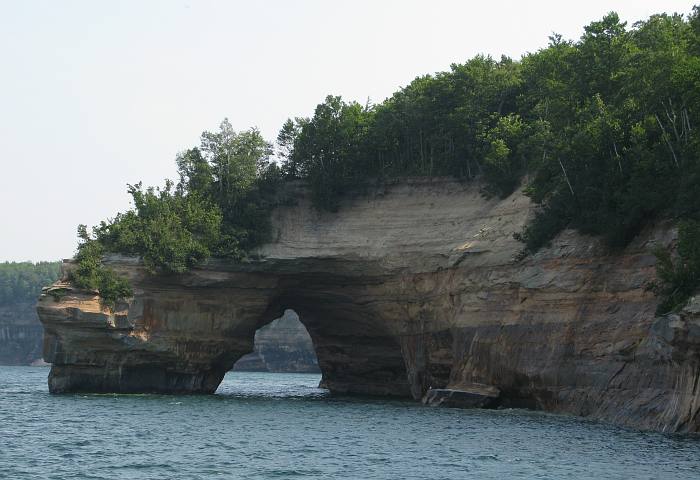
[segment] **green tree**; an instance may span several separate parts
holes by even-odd
[[[297,178],[303,175],[301,158],[294,157],[294,146],[306,121],[300,117],[295,119],[287,119],[278,134],[276,142],[278,147],[278,154],[282,160],[282,173],[289,178]]]
[[[683,307],[691,296],[700,288],[700,222],[694,221],[684,221],[679,224],[678,237],[677,256],[675,260],[668,250],[658,248],[655,252],[658,260],[657,271],[658,283],[653,287],[661,297],[661,301],[657,309],[657,314],[663,314],[677,310]]]
[[[227,118],[221,122],[218,132],[204,131],[201,137],[201,149],[213,172],[213,186],[220,203],[235,202],[236,198],[247,191],[253,184],[259,171],[266,167],[271,151],[271,145],[265,141],[258,130],[254,128],[241,132],[235,132]]]
[[[363,140],[372,116],[372,110],[355,102],[345,104],[339,96],[328,96],[324,103],[318,105],[311,119],[301,122],[301,127],[294,141],[294,149],[282,168],[288,171],[293,168],[304,173],[311,186],[315,204],[331,210],[337,209],[339,197],[353,186],[362,157]]]
[[[614,12],[584,27],[583,36],[574,42],[553,34],[547,47],[516,60],[479,55],[444,72],[420,76],[382,102],[363,105],[330,95],[316,108],[312,117],[286,120],[276,140],[280,166],[269,160],[272,149],[255,128],[237,133],[226,119],[215,132],[203,132],[200,145],[181,153],[176,159],[180,179],[174,191],[168,183],[163,191],[130,186],[136,207],[97,228],[95,240],[105,250],[141,255],[153,271],[182,272],[211,255],[240,259],[271,236],[270,210],[284,198],[284,179],[301,179],[309,184],[316,207],[337,210],[342,196],[361,192],[367,184],[392,177],[449,175],[466,181],[478,179],[487,195],[507,196],[526,178],[525,191],[540,208],[518,237],[531,253],[546,244],[566,227],[603,237],[611,248],[623,248],[644,226],[663,216],[683,222],[700,220],[700,136],[700,10],[696,7],[687,18],[680,15],[655,15],[628,28]],[[686,285],[683,275],[668,276],[672,282]]]
[[[205,198],[212,198],[213,192],[211,191],[214,180],[212,167],[209,162],[202,154],[200,149],[196,147],[185,151],[177,155],[176,160],[179,178],[178,191],[182,194],[193,193]]]
[[[140,255],[148,269],[154,272],[181,273],[186,271],[211,255],[221,242],[221,231],[222,215],[220,209],[196,193],[185,195],[173,190],[173,182],[167,182],[163,189],[148,188],[144,190],[141,183],[128,187],[134,204],[134,209],[119,215],[111,222],[103,222],[95,231],[95,237],[106,250]],[[240,256],[240,252],[234,250],[231,254]]]

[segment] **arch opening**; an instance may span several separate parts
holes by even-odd
[[[312,338],[296,312],[291,309],[285,309],[283,315],[256,329],[254,338],[253,351],[241,357],[233,366],[232,371],[262,372],[277,373],[321,373]]]
[[[410,397],[411,393],[400,337],[388,327],[388,323],[377,309],[375,304],[362,301],[361,286],[351,284],[347,279],[325,276],[321,279],[306,277],[278,291],[278,295],[269,302],[263,319],[279,317],[286,308],[293,309],[311,337],[322,377],[319,386],[337,394],[344,394]]]

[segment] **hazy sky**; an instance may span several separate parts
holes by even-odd
[[[36,260],[68,258],[75,252],[77,223],[94,224],[130,206],[125,184],[143,180],[146,185],[161,184],[164,177],[175,177],[174,154],[197,143],[202,130],[213,130],[227,116],[236,130],[256,126],[272,141],[286,117],[308,116],[327,94],[338,94],[347,99],[380,101],[418,75],[444,70],[478,53],[517,57],[545,46],[552,31],[577,39],[584,25],[613,9],[630,23],[661,11],[688,13],[694,2],[672,0],[502,1],[492,0],[470,1],[330,1],[196,1],[62,1],[0,0],[0,260]]]

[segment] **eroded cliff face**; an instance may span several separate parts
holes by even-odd
[[[521,245],[512,238],[532,213],[531,203],[519,192],[504,200],[483,198],[477,186],[440,179],[407,181],[384,187],[344,203],[337,214],[316,212],[300,190],[298,203],[274,211],[275,241],[259,250],[261,260],[240,264],[212,261],[183,276],[155,277],[147,275],[135,258],[109,257],[109,264],[130,278],[136,292],[133,299],[110,312],[100,307],[98,295],[58,284],[53,288],[69,288],[59,301],[43,294],[37,307],[45,329],[45,358],[53,364],[49,381],[50,391],[185,392],[213,392],[223,376],[240,356],[251,351],[255,331],[290,308],[296,311],[313,339],[325,386],[335,392],[422,397],[429,388],[467,389],[473,385],[499,392],[498,404],[570,413],[643,428],[679,431],[700,431],[700,316],[694,303],[681,315],[655,318],[656,297],[644,288],[655,276],[652,245],[673,242],[673,230],[663,225],[645,232],[624,251],[610,254],[596,240],[567,231],[535,256],[517,260]]]
[[[24,303],[0,305],[0,365],[29,365],[33,363],[41,362],[42,354],[41,350],[43,330],[38,318],[35,303]]]

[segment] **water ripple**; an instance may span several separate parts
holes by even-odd
[[[0,478],[73,480],[78,479],[262,479],[423,479],[427,478],[532,479],[697,479],[700,468],[700,437],[639,432],[569,417],[517,410],[486,411],[424,408],[412,402],[331,396],[318,386],[318,375],[281,375],[236,372],[229,374],[215,396],[109,395],[48,395],[46,391],[46,368],[0,367]]]

